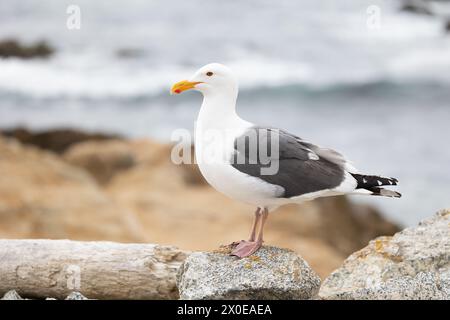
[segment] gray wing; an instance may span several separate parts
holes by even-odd
[[[296,136],[275,128],[255,127],[249,129],[243,134],[235,139],[234,146],[235,152],[231,161],[234,168],[251,176],[256,177],[264,181],[284,188],[284,193],[278,197],[288,198],[326,189],[331,189],[340,185],[345,178],[344,159],[340,154],[329,149],[324,149],[304,141]],[[263,169],[271,166],[279,168],[274,174],[266,174]],[[270,150],[275,151],[271,155]],[[278,151],[276,146],[278,141]]]

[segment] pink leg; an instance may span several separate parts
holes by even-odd
[[[232,250],[231,255],[237,256],[241,258],[250,256],[258,250],[262,246],[263,242],[263,232],[264,226],[268,216],[268,210],[264,209],[262,213],[260,212],[256,220],[261,220],[260,229],[259,227],[259,232],[256,242],[255,239],[255,230],[252,230],[251,240],[253,235],[253,240],[247,241],[242,241]],[[254,223],[254,229],[256,229],[257,223]]]
[[[249,240],[251,242],[255,241],[256,237],[256,229],[262,214],[261,212],[261,208],[260,210],[259,206],[255,212],[255,215],[253,223],[252,229]]]
[[[268,213],[268,209],[265,208],[262,214],[261,225],[260,224],[260,229],[258,237],[257,242],[260,242],[262,246],[263,240],[263,234],[264,226],[267,220],[269,212]]]
[[[252,229],[249,240],[248,241],[246,240],[235,241],[228,245],[228,246],[235,247],[241,244],[250,242],[254,242],[256,238],[256,232],[257,226],[261,218],[262,212],[260,208],[258,207],[255,212],[254,215],[254,219]]]

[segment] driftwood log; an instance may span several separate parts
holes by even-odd
[[[52,297],[61,299],[67,296],[70,292],[79,291],[85,296],[92,299],[178,299],[178,293],[176,286],[176,274],[181,264],[186,257],[186,253],[174,247],[149,244],[127,244],[108,242],[87,242],[64,240],[0,240],[0,297],[9,290],[14,289],[23,297],[38,298]]]

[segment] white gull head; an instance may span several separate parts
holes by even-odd
[[[187,80],[180,81],[172,86],[171,91],[172,94],[178,94],[184,91],[191,89],[201,92],[205,98],[209,96],[226,96],[236,98],[238,90],[238,81],[231,69],[219,63],[211,63],[204,66],[197,71]]]

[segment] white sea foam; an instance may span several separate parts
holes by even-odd
[[[214,61],[225,63],[237,72],[242,89],[249,89],[295,85],[322,89],[344,85],[349,86],[380,82],[415,82],[428,81],[450,83],[450,38],[443,35],[442,22],[436,18],[399,12],[397,3],[384,0],[349,0],[320,2],[312,0],[299,3],[262,1],[250,1],[238,6],[231,3],[213,3],[194,0],[192,5],[186,5],[180,0],[175,0],[171,11],[163,4],[129,0],[126,7],[115,1],[105,4],[84,0],[78,1],[83,13],[82,30],[71,33],[61,24],[66,1],[57,2],[42,0],[39,6],[31,0],[24,0],[19,3],[13,0],[4,0],[0,17],[0,37],[17,34],[27,40],[46,38],[57,46],[57,54],[49,60],[22,61],[14,59],[0,60],[0,91],[37,98],[62,97],[99,99],[112,98],[148,97],[165,93],[173,82],[187,77],[200,66]],[[371,29],[366,26],[367,15],[366,8],[372,4],[380,8],[380,29]],[[133,59],[119,59],[114,52],[125,47],[144,51],[144,56]],[[27,8],[37,9],[33,15]],[[195,7],[201,3],[202,11]]]
[[[108,56],[103,58],[90,55],[76,57],[63,54],[51,60],[38,60],[0,59],[0,91],[15,94],[26,95],[36,98],[46,98],[59,97],[101,99],[106,98],[124,98],[165,94],[174,82],[189,77],[197,67],[175,65],[130,67],[126,65],[121,65],[121,61]],[[372,68],[355,72],[353,70],[343,73],[328,70],[321,73],[316,66],[303,62],[284,61],[252,56],[224,62],[236,71],[242,90],[297,85],[312,88],[323,88],[341,85],[359,85],[378,81],[413,82],[433,81],[439,83],[450,84],[450,41],[433,48],[419,48],[397,53],[379,70]]]

